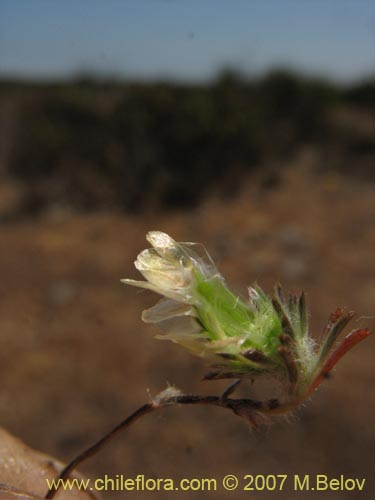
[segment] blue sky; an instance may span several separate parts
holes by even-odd
[[[114,74],[130,78],[153,78],[166,77],[180,79],[203,80],[214,76],[220,68],[228,66],[237,68],[246,73],[259,74],[275,66],[289,66],[309,73],[320,74],[339,80],[352,81],[375,72],[375,0],[0,0],[0,74],[30,77],[65,77],[82,72],[98,72],[102,74]]]

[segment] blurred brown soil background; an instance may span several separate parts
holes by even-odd
[[[374,86],[370,81],[348,89],[279,72],[257,82],[245,82],[235,75],[225,75],[210,87],[83,82],[45,86],[3,82],[0,87],[1,152],[0,157],[0,333],[0,411],[1,425],[34,447],[66,462],[170,382],[187,392],[219,394],[226,384],[201,380],[207,369],[204,363],[170,343],[153,340],[156,328],[141,323],[140,311],[156,302],[157,296],[120,285],[120,278],[138,276],[132,264],[138,252],[146,247],[145,233],[151,229],[166,231],[177,240],[203,242],[235,291],[246,296],[246,287],[256,281],[269,292],[279,279],[287,290],[307,292],[312,331],[319,336],[330,313],[340,305],[358,312],[351,328],[375,327],[375,216],[374,171],[375,160]],[[172,408],[144,418],[81,468],[91,478],[118,474],[165,478],[222,477],[227,474],[323,474],[367,479],[365,493],[327,492],[316,494],[325,499],[370,498],[375,491],[373,475],[374,433],[374,340],[372,336],[346,356],[308,405],[287,421],[283,420],[259,433],[250,430],[246,422],[215,408]],[[105,498],[161,498],[243,498],[247,493],[239,491],[228,493],[220,492],[106,493]],[[253,499],[277,498],[278,493],[252,492]],[[238,394],[257,394],[256,384],[245,385]],[[291,492],[291,478],[283,496],[300,499],[305,495]]]

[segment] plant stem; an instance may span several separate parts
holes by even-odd
[[[58,491],[63,481],[67,479],[73,470],[75,469],[87,459],[98,452],[119,433],[130,426],[137,420],[143,416],[154,411],[168,406],[177,405],[209,405],[221,407],[230,410],[237,415],[245,417],[254,425],[256,425],[255,416],[255,412],[259,411],[268,413],[281,408],[277,400],[271,400],[264,402],[251,399],[239,399],[225,398],[225,392],[223,396],[179,395],[160,399],[159,401],[144,404],[135,411],[95,443],[77,456],[68,464],[64,468],[55,480],[55,487],[50,489],[44,498],[51,500]]]

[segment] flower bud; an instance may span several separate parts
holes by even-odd
[[[157,337],[170,340],[186,348],[195,354],[210,359],[213,370],[205,377],[209,379],[251,376],[266,374],[274,376],[283,385],[291,400],[301,402],[317,387],[341,356],[357,343],[369,335],[368,329],[352,332],[337,350],[333,348],[334,342],[341,331],[353,316],[339,309],[332,315],[321,340],[318,344],[309,335],[305,295],[284,297],[280,285],[276,286],[273,298],[268,297],[259,286],[249,287],[249,299],[245,301],[230,291],[204,247],[190,243],[178,243],[165,233],[153,231],[146,235],[153,248],[142,251],[135,262],[135,266],[147,281],[124,279],[124,283],[152,290],[164,297],[154,306],[143,312],[142,319],[148,323],[158,323],[166,333]]]

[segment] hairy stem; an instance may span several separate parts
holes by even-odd
[[[129,427],[137,420],[143,416],[154,411],[168,406],[179,405],[209,405],[221,407],[230,410],[235,414],[247,418],[254,425],[256,425],[255,417],[256,412],[269,413],[273,412],[278,413],[283,409],[277,400],[269,400],[264,402],[252,399],[242,398],[237,399],[227,398],[225,392],[223,396],[179,395],[165,398],[149,403],[144,404],[140,407],[95,443],[75,457],[71,462],[64,467],[60,474],[55,480],[55,487],[50,489],[44,498],[48,499],[52,499],[59,489],[65,479],[81,464],[87,459],[98,452],[119,433]]]

